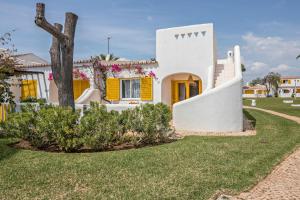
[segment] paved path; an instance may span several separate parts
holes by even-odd
[[[242,193],[238,196],[231,199],[240,200],[240,199],[247,200],[300,200],[300,149],[298,149],[288,157],[272,171],[273,172],[269,175],[248,192]]]
[[[260,108],[247,106],[243,106],[243,108],[247,109],[251,109],[263,111],[268,113],[282,117],[296,122],[300,124],[300,117],[293,116],[278,112],[270,110]]]
[[[232,198],[236,200],[240,199],[247,200],[299,200],[300,198],[300,147],[296,151],[289,156],[273,170],[271,174],[269,175],[248,192],[244,192],[237,196]],[[291,120],[295,121],[300,124],[300,118],[277,112],[254,107],[243,106],[245,107],[243,108],[259,110],[282,117]]]

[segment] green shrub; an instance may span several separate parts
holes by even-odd
[[[22,112],[9,114],[8,119],[3,125],[4,132],[11,136],[21,138],[28,141],[35,147],[45,149],[53,147],[68,152],[78,151],[83,147],[96,150],[101,150],[109,148],[115,145],[126,143],[139,144],[150,144],[164,141],[168,136],[170,128],[171,113],[168,107],[163,104],[147,104],[139,106],[133,109],[126,110],[121,112],[112,111],[108,112],[105,106],[101,106],[97,103],[91,103],[90,108],[84,112],[83,116],[80,120],[80,111],[73,112],[71,108],[56,107],[49,105],[40,106],[38,111],[34,105],[27,105],[22,108]]]
[[[54,144],[58,146],[61,150],[69,152],[70,151],[75,151],[79,149],[83,144],[81,136],[77,128],[79,121],[80,113],[79,111],[73,112],[71,108],[66,108],[50,106],[50,107],[41,108],[38,113],[36,120],[36,132],[39,139],[35,145],[39,147],[46,147]]]
[[[9,113],[8,116],[7,120],[3,124],[3,128],[5,132],[8,136],[20,138],[22,138],[31,142],[35,140],[35,121],[37,113],[32,105],[27,105],[22,107],[22,112],[16,113]]]
[[[135,108],[130,112],[128,121],[130,124],[129,126],[132,131],[139,133],[142,143],[149,144],[164,141],[168,136],[170,130],[170,126],[171,114],[170,110],[165,104],[159,103],[155,105],[151,104],[145,104]]]
[[[90,109],[86,111],[81,119],[80,126],[80,130],[83,135],[85,135],[85,145],[93,149],[100,150],[107,148],[114,144],[118,142],[124,129],[119,123],[119,113],[115,111],[107,112],[105,105],[100,107],[98,103],[91,103]]]

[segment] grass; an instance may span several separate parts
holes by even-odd
[[[0,139],[0,199],[109,199],[207,199],[217,191],[222,189],[235,193],[243,191],[252,186],[269,173],[273,167],[277,164],[300,143],[300,126],[294,122],[290,121],[260,111],[248,110],[250,114],[256,119],[257,135],[248,137],[204,137],[190,136],[173,143],[138,149],[108,152],[76,154],[52,153],[13,149],[7,146],[13,139]]]
[[[296,100],[293,98],[256,98],[256,104],[257,107],[267,109],[272,110],[290,115],[300,117],[300,107],[293,107],[289,104],[283,103],[283,100],[294,100],[294,104],[300,104],[300,98],[297,98]],[[249,99],[244,99],[243,101],[244,105],[250,106],[251,102]],[[253,99],[252,97],[251,99]]]

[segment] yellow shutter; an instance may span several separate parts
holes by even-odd
[[[37,81],[35,80],[22,80],[21,93],[21,99],[25,99],[29,97],[35,97],[36,99],[37,95]]]
[[[84,91],[85,90],[90,87],[89,82],[89,80],[73,80],[73,86],[74,100],[75,100],[81,96],[81,95]]]
[[[291,84],[291,80],[288,80],[288,84]]]
[[[151,101],[153,98],[153,94],[152,77],[145,77],[141,78],[141,100],[147,101]]]
[[[119,100],[120,96],[120,86],[119,79],[117,78],[107,78],[106,83],[106,98],[111,101],[115,101]]]

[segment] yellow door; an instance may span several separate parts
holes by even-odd
[[[177,102],[190,98],[190,97],[198,95],[202,93],[202,81],[200,80],[195,81],[194,84],[192,84],[187,80],[175,80],[171,82],[171,103],[172,105]]]

